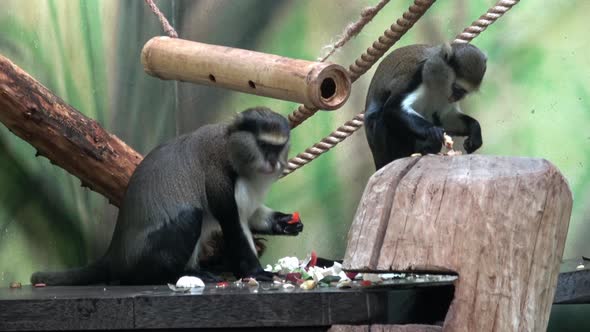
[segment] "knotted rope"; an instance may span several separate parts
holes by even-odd
[[[145,2],[151,10],[157,17],[159,20],[161,24],[163,29],[169,37],[174,38],[178,38],[178,35],[174,28],[172,27],[164,15],[153,1],[154,0],[144,0]]]

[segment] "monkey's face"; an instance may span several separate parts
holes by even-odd
[[[257,108],[242,112],[236,122],[233,130],[230,134],[229,144],[230,152],[230,158],[235,169],[241,176],[252,177],[264,176],[277,177],[281,174],[287,162],[287,158],[289,147],[289,135],[290,131],[288,122],[284,117],[265,108]]]
[[[460,100],[466,95],[478,89],[484,77],[487,67],[487,59],[486,55],[473,45],[469,44],[453,44],[453,52],[451,57],[449,60],[449,64],[456,74],[456,78],[451,88],[451,93],[449,97],[449,102],[455,102]]]

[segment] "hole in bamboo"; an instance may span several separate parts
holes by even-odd
[[[333,97],[336,92],[336,84],[333,78],[327,78],[322,81],[320,88],[322,98],[327,99]]]
[[[256,86],[254,82],[250,80],[248,82],[249,86],[253,89],[256,89]]]
[[[214,75],[210,74],[209,73],[209,77],[208,75],[210,81],[215,82],[216,82],[216,79]]]

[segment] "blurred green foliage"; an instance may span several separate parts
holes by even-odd
[[[158,80],[145,74],[139,60],[140,50],[149,38],[162,33],[159,23],[142,1],[24,0],[5,0],[0,15],[0,53],[8,57],[77,109],[96,120],[141,153],[174,136],[210,122],[224,120],[247,107],[264,104],[287,116],[297,105],[293,103],[185,83]],[[565,256],[589,255],[590,247],[586,240],[590,234],[590,142],[589,42],[585,35],[586,14],[590,9],[590,1],[576,0],[563,7],[559,2],[523,1],[473,42],[489,55],[488,73],[480,92],[464,102],[463,108],[481,121],[485,145],[478,153],[547,158],[562,171],[570,183],[575,198]],[[32,147],[0,125],[0,282],[25,281],[34,270],[80,265],[102,254],[109,242],[117,211],[101,196],[80,187],[80,181],[41,158],[36,158]],[[348,23],[357,19],[361,9],[376,2],[367,0],[352,1],[200,0],[157,1],[183,38],[313,60],[323,54],[323,47],[334,41]],[[270,206],[285,211],[300,211],[307,229],[300,237],[269,239],[269,249],[263,260],[266,264],[286,255],[304,256],[313,249],[322,257],[342,258],[348,230],[366,182],[374,170],[362,130],[328,153],[277,183],[273,188],[267,201]],[[416,43],[435,43],[451,39],[495,2],[490,0],[438,1],[420,21],[395,47]],[[353,85],[353,95],[342,109],[332,112],[320,112],[293,132],[292,156],[304,150],[363,109],[365,93],[372,74],[372,69]],[[361,33],[329,60],[348,67],[410,4],[409,0],[391,2]]]

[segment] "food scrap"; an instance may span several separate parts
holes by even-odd
[[[294,212],[293,215],[292,219],[288,222],[286,223],[289,224],[295,224],[300,222],[300,217],[298,212]]]
[[[10,288],[22,288],[22,284],[19,282],[11,282],[10,284]]]
[[[451,150],[453,149],[453,145],[454,143],[451,136],[450,136],[445,133],[443,134],[443,139],[444,145],[447,149]]]
[[[219,282],[216,284],[216,288],[226,288],[230,286],[229,282],[225,281],[221,281],[223,282]]]
[[[317,284],[316,281],[312,280],[308,280],[304,282],[300,285],[300,288],[306,290],[310,290],[315,288]]]
[[[453,143],[452,137],[444,133],[444,140],[443,140],[445,148],[447,149],[447,153],[438,153],[442,155],[451,156],[462,155],[462,151],[456,150],[453,149],[454,141]]]
[[[247,285],[250,287],[258,287],[259,285],[258,281],[254,278],[249,278],[248,282],[247,280]]]
[[[44,283],[38,283],[33,285],[37,288],[46,287],[46,284]]]

